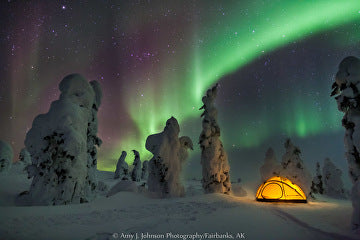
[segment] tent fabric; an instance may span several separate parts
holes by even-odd
[[[256,200],[261,201],[271,201],[275,202],[279,201],[290,202],[307,202],[305,194],[299,186],[293,183],[288,179],[284,177],[276,176],[269,179],[260,186],[257,191],[256,196]]]

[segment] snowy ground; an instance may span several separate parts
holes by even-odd
[[[193,180],[186,181],[188,195],[184,198],[166,199],[157,199],[148,197],[144,193],[120,192],[110,197],[101,196],[91,203],[63,206],[54,206],[18,207],[14,205],[14,198],[18,193],[28,189],[30,182],[26,179],[26,175],[12,172],[6,175],[0,175],[0,239],[12,240],[35,239],[72,239],[76,240],[115,239],[124,239],[121,234],[137,234],[139,240],[144,233],[154,234],[158,237],[177,239],[193,239],[182,235],[198,233],[203,239],[217,239],[232,235],[233,238],[258,239],[317,239],[360,239],[359,235],[351,232],[350,227],[351,205],[350,201],[325,198],[305,204],[287,203],[263,203],[254,201],[255,184],[244,184],[248,195],[244,197],[231,196],[216,194],[202,194],[200,182]],[[118,181],[112,179],[113,173],[101,172],[99,176],[110,187]]]

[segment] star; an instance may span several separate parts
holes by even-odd
[[[308,22],[302,19],[312,9],[305,4],[289,3],[290,7],[281,6],[270,9],[257,7],[262,1],[243,0],[238,3],[205,1],[201,3],[177,5],[169,1],[160,4],[152,3],[144,10],[142,4],[118,4],[112,1],[99,4],[94,1],[57,1],[56,5],[42,4],[43,11],[36,11],[36,4],[29,0],[30,10],[21,15],[23,7],[20,1],[12,1],[11,7],[3,9],[2,22],[9,22],[0,44],[6,51],[5,63],[0,68],[2,75],[7,77],[6,84],[0,84],[0,134],[2,138],[13,139],[18,143],[15,150],[20,148],[24,137],[22,133],[38,114],[47,112],[52,101],[57,100],[59,93],[58,86],[60,79],[73,72],[78,72],[90,81],[96,80],[102,83],[103,99],[99,114],[99,136],[106,141],[99,151],[99,162],[110,162],[111,154],[129,145],[140,150],[146,159],[147,150],[143,146],[150,129],[161,128],[169,115],[178,117],[180,127],[185,122],[189,124],[187,130],[197,129],[191,137],[198,138],[199,118],[202,96],[216,81],[222,84],[217,100],[222,136],[227,147],[246,147],[266,146],[267,140],[284,133],[293,136],[310,137],[328,133],[328,129],[321,125],[325,118],[329,121],[328,126],[332,126],[334,134],[340,134],[343,130],[340,115],[333,100],[328,97],[330,79],[336,70],[337,61],[345,54],[357,54],[356,39],[360,9],[357,4],[343,13],[346,19],[328,15],[329,24],[322,24],[322,15],[335,10],[342,3],[329,4]],[[127,132],[136,134],[137,141],[128,137]],[[54,5],[56,11],[50,18],[48,13],[52,13]]]

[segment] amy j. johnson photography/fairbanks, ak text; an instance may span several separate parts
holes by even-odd
[[[112,236],[115,239],[122,239],[133,240],[140,239],[138,240],[149,239],[169,239],[188,240],[211,239],[246,239],[245,234],[244,232],[230,233],[227,232],[223,233],[213,232],[215,233],[199,233],[197,232],[193,234],[185,234],[169,232],[165,233],[157,233],[141,232],[139,233],[113,233]]]

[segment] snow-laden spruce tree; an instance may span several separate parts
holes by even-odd
[[[311,188],[311,196],[313,196],[313,194],[322,194],[324,193],[323,180],[322,174],[320,168],[320,164],[318,161],[316,164],[316,173],[314,177],[313,178]]]
[[[122,153],[119,159],[118,160],[115,173],[114,175],[114,179],[127,180],[129,179],[129,167],[125,159],[127,155],[126,151],[122,151]]]
[[[230,168],[225,150],[220,139],[220,128],[217,122],[217,110],[214,104],[217,94],[218,83],[216,85],[207,91],[205,96],[202,99],[203,105],[200,109],[205,109],[201,116],[203,117],[202,124],[203,129],[200,135],[199,140],[201,151],[202,179],[202,185],[205,193],[222,193],[229,194],[231,191],[230,172]]]
[[[67,76],[60,82],[59,87],[61,93],[59,99],[52,103],[48,113],[39,115],[34,120],[31,128],[26,136],[25,145],[31,156],[32,164],[27,167],[28,173],[33,179],[26,200],[30,205],[54,205],[86,202],[90,200],[94,197],[96,185],[96,181],[94,171],[96,168],[96,152],[94,149],[95,145],[100,145],[101,141],[96,136],[97,122],[96,113],[100,103],[101,96],[99,96],[100,88],[98,84],[94,82],[90,84],[85,78],[78,74],[72,74]]]
[[[163,132],[149,136],[146,141],[146,149],[152,153],[153,157],[149,162],[149,174],[147,182],[148,184],[148,190],[155,193],[160,197],[182,197],[185,193],[184,187],[181,182],[180,176],[183,162],[184,162],[187,155],[185,153],[192,145],[190,138],[186,137],[178,137],[180,130],[178,122],[174,117],[169,118],[163,131]]]
[[[11,146],[7,143],[1,140],[0,141],[0,173],[7,173],[10,168],[12,163],[13,155],[13,150]]]
[[[327,157],[324,161],[323,170],[324,190],[324,194],[331,197],[338,198],[346,198],[346,191],[345,191],[342,179],[342,171],[336,167],[332,161],[328,158]]]
[[[267,151],[265,155],[265,158],[264,163],[260,168],[261,181],[264,182],[270,178],[274,176],[278,176],[279,174],[280,169],[280,165],[277,161],[276,156],[274,150],[270,147]]]
[[[335,96],[339,111],[344,112],[342,123],[345,129],[345,139],[344,137],[346,155],[348,163],[350,177],[353,184],[351,192],[351,196],[353,208],[352,225],[353,229],[360,232],[360,91],[360,61],[357,57],[350,56],[343,59],[339,66],[335,81],[332,86],[332,91],[331,96]]]
[[[97,114],[101,103],[102,97],[102,92],[100,84],[96,80],[92,80],[90,84],[95,94],[95,98],[93,104],[91,108],[91,118],[88,123],[87,142],[87,152],[88,158],[87,166],[88,170],[86,179],[88,180],[88,184],[86,184],[86,195],[89,200],[93,199],[96,195],[97,183],[98,185],[97,176],[97,147],[101,147],[102,141],[97,135],[98,129],[98,123]]]
[[[287,178],[291,181],[299,186],[304,192],[306,196],[309,196],[311,188],[312,177],[310,173],[305,166],[300,156],[302,151],[296,146],[295,147],[289,138],[285,142],[284,146],[286,150],[285,154],[283,155],[281,164],[282,168],[280,171],[280,175]]]
[[[147,181],[149,173],[149,162],[150,161],[147,160],[143,161],[142,166],[142,168],[141,179]]]
[[[28,165],[31,165],[31,158],[30,153],[25,149],[27,148],[22,148],[19,155],[19,160],[17,161],[12,164],[12,170],[19,173],[25,173],[27,172],[26,169]]]
[[[134,165],[131,175],[132,182],[133,181],[139,182],[141,179],[141,170],[142,172],[141,166],[141,162],[139,152],[135,150],[131,150],[134,152],[135,158],[133,163],[133,167]]]

